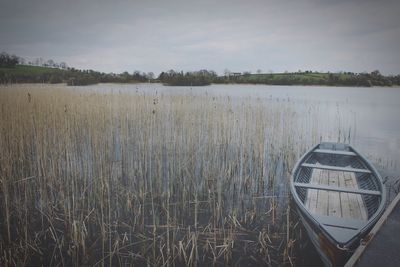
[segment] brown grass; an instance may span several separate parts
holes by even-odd
[[[293,243],[288,225],[290,219],[287,215],[288,173],[297,157],[307,146],[318,141],[318,122],[311,119],[307,131],[299,131],[298,114],[291,111],[289,103],[271,101],[266,103],[254,99],[232,100],[227,97],[216,97],[205,95],[171,95],[135,93],[102,93],[72,90],[61,86],[20,85],[0,88],[0,266],[46,265],[58,266],[83,265],[146,265],[150,266],[215,264],[222,265],[292,264],[291,252]],[[312,138],[308,139],[303,135],[311,133]]]

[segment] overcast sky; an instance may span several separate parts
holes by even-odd
[[[37,57],[66,62],[71,66],[108,72],[131,72],[135,70],[159,72],[167,69],[186,70],[211,69],[223,74],[224,68],[233,71],[255,71],[260,68],[265,72],[308,70],[327,71],[352,71],[357,72],[379,70],[386,74],[400,74],[400,0],[339,0],[245,0],[196,0],[44,0],[0,0],[0,50],[30,59]]]

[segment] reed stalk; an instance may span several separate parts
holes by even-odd
[[[0,266],[44,265],[70,265],[121,266],[131,265],[174,266],[272,264],[286,264],[288,257],[282,258],[287,243],[293,242],[289,227],[288,202],[288,172],[304,149],[319,141],[321,130],[315,113],[310,112],[307,128],[302,124],[299,115],[291,110],[291,103],[273,100],[263,101],[251,98],[233,99],[229,97],[187,93],[173,94],[135,91],[110,93],[84,89],[80,90],[51,85],[15,85],[0,87]],[[342,135],[347,131],[341,130],[334,133]]]

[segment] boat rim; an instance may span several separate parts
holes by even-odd
[[[321,142],[314,146],[305,153],[296,163],[293,168],[291,175],[290,184],[290,188],[292,196],[295,201],[297,208],[299,208],[303,215],[314,224],[319,227],[324,234],[331,242],[339,245],[346,248],[354,243],[357,239],[356,237],[362,236],[377,221],[382,213],[384,212],[384,208],[386,204],[386,190],[384,186],[383,181],[381,176],[374,166],[363,156],[355,149],[349,144],[344,144],[347,146],[356,154],[356,156],[360,157],[367,166],[377,178],[379,182],[381,189],[381,201],[377,210],[366,222],[366,224],[360,229],[358,233],[351,238],[347,243],[343,244],[337,241],[328,233],[325,230],[321,225],[314,217],[304,206],[297,193],[294,184],[294,180],[296,172],[307,157],[316,149],[322,144],[327,142]],[[338,142],[333,144],[339,144]]]

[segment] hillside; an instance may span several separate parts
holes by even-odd
[[[62,78],[64,78],[67,71],[62,69],[46,67],[25,65],[17,65],[13,67],[4,67],[0,68],[0,83],[20,83],[29,82],[33,83],[40,82],[51,82],[52,80],[56,81],[56,79],[54,78],[59,77],[57,81],[62,82]]]
[[[149,78],[143,73],[137,72],[130,74],[126,72],[119,74],[115,74],[111,73],[107,74],[91,70],[81,70],[70,68],[63,69],[39,66],[25,65],[16,65],[13,67],[0,67],[0,83],[4,84],[15,83],[66,83],[69,85],[86,85],[100,83],[131,83],[148,81]]]
[[[220,83],[242,83],[259,84],[282,85],[316,85],[339,86],[385,86],[400,85],[400,76],[384,76],[377,71],[369,73],[352,73],[348,72],[338,73],[325,73],[306,71],[308,72],[284,73],[258,74],[245,74],[233,76],[221,76],[217,78],[215,82]]]

